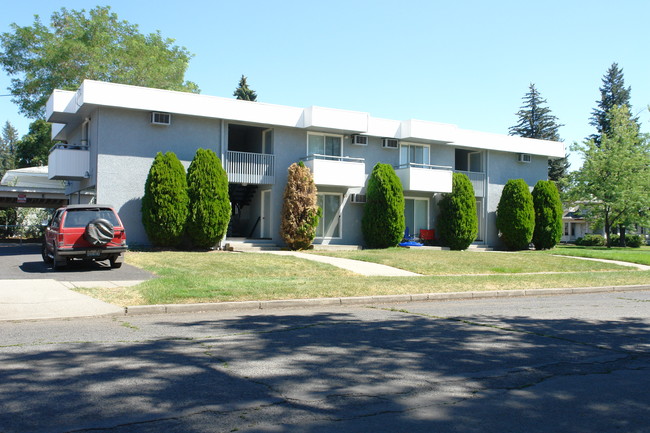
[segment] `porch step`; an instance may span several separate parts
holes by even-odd
[[[274,251],[281,250],[281,248],[271,240],[261,239],[232,238],[227,238],[224,242],[224,246],[227,250],[230,246],[235,251],[247,252],[252,251]]]
[[[487,245],[486,245],[473,244],[468,247],[468,251],[483,252],[493,251],[493,248],[492,248]]]

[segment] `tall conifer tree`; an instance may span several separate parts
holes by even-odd
[[[248,87],[247,80],[246,76],[242,75],[240,79],[239,84],[237,88],[234,92],[233,95],[239,100],[253,101],[254,103],[257,99],[257,95],[256,92]]]
[[[533,83],[530,83],[528,92],[522,99],[524,103],[516,114],[519,120],[517,124],[508,129],[510,135],[543,140],[561,141],[559,134],[559,129],[562,125],[558,123],[557,117],[551,114],[551,109],[545,106],[547,102],[540,94]],[[548,164],[548,176],[550,180],[557,181],[564,177],[569,166],[567,156],[563,158],[549,159]]]

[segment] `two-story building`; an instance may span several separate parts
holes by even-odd
[[[495,213],[502,189],[508,179],[521,177],[532,187],[538,180],[547,178],[547,159],[565,156],[563,143],[464,130],[454,125],[409,119],[404,121],[376,118],[367,113],[314,106],[302,108],[86,80],[77,91],[55,90],[47,103],[47,120],[53,123],[53,138],[63,142],[52,150],[49,160],[49,178],[64,180],[71,203],[84,201],[90,191],[96,202],[114,204],[127,228],[130,244],[148,244],[141,220],[140,207],[147,175],[156,152],[174,152],[187,167],[197,148],[211,148],[220,158],[228,174],[233,212],[230,236],[271,239],[282,246],[279,230],[283,195],[289,165],[301,160],[311,169],[318,189],[318,200],[323,212],[315,243],[362,245],[361,219],[363,212],[366,180],[377,162],[388,163],[394,167],[404,189],[406,226],[416,235],[422,229],[436,229],[437,203],[442,193],[450,192],[453,171],[467,173],[474,187],[480,228],[477,243],[498,245]]]

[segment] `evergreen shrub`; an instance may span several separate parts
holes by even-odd
[[[597,234],[585,234],[585,236],[576,239],[574,244],[581,246],[604,246],[606,242],[604,236]]]
[[[158,152],[153,162],[147,177],[141,208],[143,224],[148,237],[153,245],[164,247],[172,247],[178,245],[184,233],[188,212],[187,182],[184,167],[174,153],[168,152],[164,154]]]
[[[187,176],[187,183],[189,203],[189,210],[187,222],[187,232],[194,247],[202,248],[214,248],[224,236],[228,227],[231,211],[228,189],[228,180],[227,173],[223,168],[220,160],[212,150],[199,148],[196,152],[195,156],[188,169]]]
[[[539,180],[535,186],[532,193],[533,202],[535,214],[535,224],[532,240],[537,250],[547,249],[551,249],[561,240],[563,225],[562,220],[563,210],[558,188],[553,181]]]
[[[310,169],[301,161],[291,165],[288,169],[288,176],[284,194],[280,230],[280,235],[289,249],[296,250],[309,249],[316,234],[316,230],[322,213],[317,204],[317,191]]]
[[[402,185],[392,166],[388,164],[376,163],[367,182],[366,193],[366,202],[362,219],[362,231],[366,245],[370,248],[385,248],[397,246],[403,238],[405,229],[404,204],[404,198]]]
[[[513,250],[517,250],[528,249],[530,243],[532,239],[535,223],[535,214],[532,196],[526,183],[523,179],[509,179],[504,188],[497,209],[496,224],[502,240],[508,249]]]
[[[438,220],[438,231],[442,244],[453,250],[465,250],[476,238],[478,234],[478,220],[476,210],[476,201],[473,187],[470,180],[467,175],[460,173],[454,173],[452,183],[452,193],[444,194],[439,204],[440,214]]]

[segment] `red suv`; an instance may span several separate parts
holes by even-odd
[[[120,268],[127,248],[125,229],[117,213],[110,205],[69,205],[56,210],[45,230],[42,252],[43,260],[57,269],[67,264],[69,260],[75,259],[94,260],[109,260],[112,268]]]

